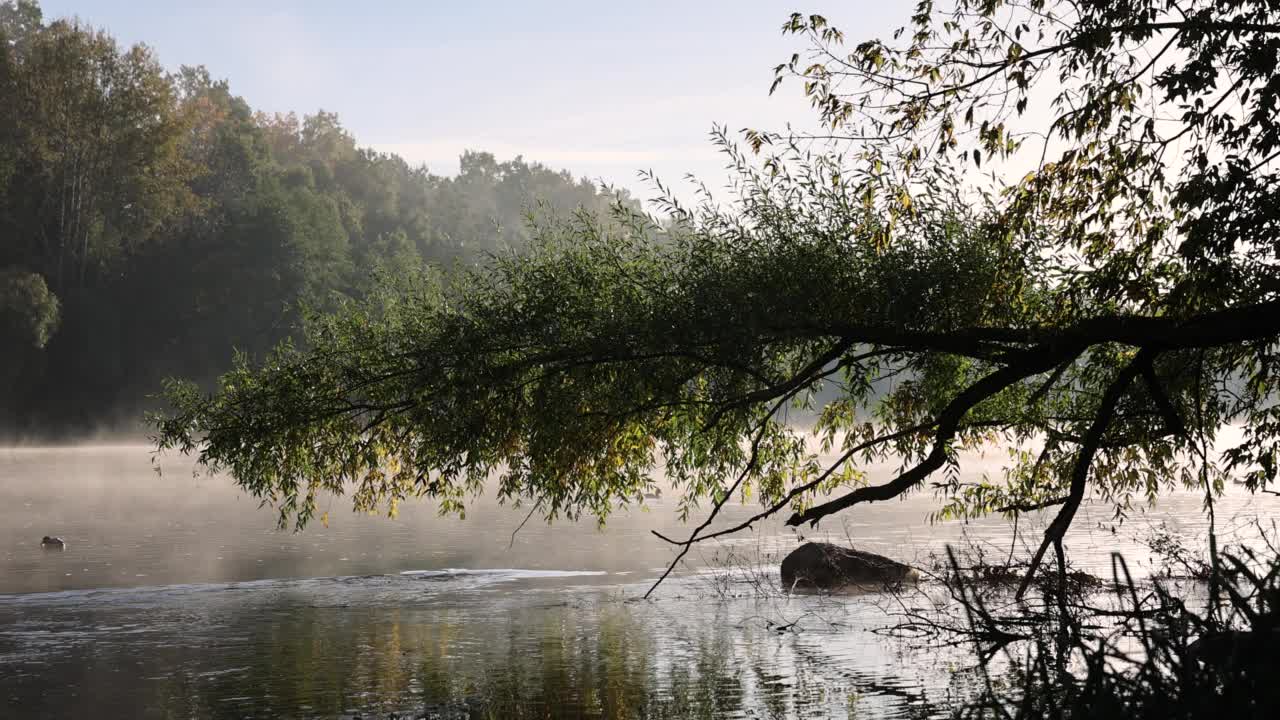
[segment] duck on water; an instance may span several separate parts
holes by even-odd
[[[66,550],[66,543],[61,537],[43,536],[41,543],[41,547],[45,549]]]

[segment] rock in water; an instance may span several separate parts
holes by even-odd
[[[787,590],[795,588],[835,589],[851,586],[868,586],[916,580],[920,575],[914,568],[880,555],[825,543],[809,542],[799,547],[784,558],[781,567],[783,587]]]

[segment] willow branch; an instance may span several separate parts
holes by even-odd
[[[1093,460],[1102,443],[1103,437],[1114,415],[1115,408],[1132,382],[1141,372],[1142,365],[1152,361],[1152,351],[1141,350],[1109,385],[1101,401],[1092,423],[1084,438],[1073,469],[1069,493],[1063,507],[1045,532],[1043,540],[1034,556],[1015,596],[1021,600],[1035,575],[1046,551],[1052,546],[1059,547],[1084,497],[1089,473]]]
[[[965,415],[975,406],[1018,382],[1047,371],[1079,354],[1080,349],[1045,351],[1024,356],[1022,363],[1003,368],[976,382],[956,397],[940,415],[933,448],[925,459],[890,482],[881,485],[859,488],[839,498],[792,515],[786,522],[790,527],[807,523],[814,525],[823,518],[859,503],[883,501],[900,495],[921,482],[946,462],[950,443],[958,431]]]

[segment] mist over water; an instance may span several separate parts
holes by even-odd
[[[346,498],[331,498],[320,505],[329,515],[328,528],[315,520],[302,532],[278,529],[276,512],[245,493],[227,477],[206,477],[181,455],[154,457],[148,446],[0,449],[0,593],[37,593],[79,589],[384,574],[447,569],[510,569],[628,573],[632,581],[644,579],[669,562],[674,553],[652,531],[678,538],[692,529],[680,521],[674,493],[617,510],[600,529],[593,518],[548,524],[521,508],[501,505],[489,494],[471,500],[465,519],[439,515],[432,502],[406,502],[397,518],[353,513]],[[804,538],[850,543],[906,561],[918,561],[948,545],[970,541],[1007,553],[1013,536],[1011,523],[997,517],[965,522],[929,522],[939,502],[929,493],[917,493],[903,500],[856,507],[816,530],[785,528],[778,517],[758,523],[756,530],[707,544],[688,556],[692,568],[704,565],[727,548],[762,556],[787,551]],[[1092,507],[1067,537],[1073,561],[1105,572],[1112,551],[1124,552],[1140,569],[1148,563],[1143,537],[1159,524],[1191,540],[1207,530],[1201,494],[1173,491],[1152,508],[1136,507],[1127,523],[1114,521],[1109,508]],[[1229,541],[1233,518],[1276,517],[1280,497],[1231,492],[1220,502],[1219,517]],[[731,502],[726,506],[716,527],[732,525],[759,511],[759,505]],[[1001,457],[966,458],[961,479],[975,479],[983,470],[995,470]],[[43,535],[58,535],[69,543],[66,552],[50,552],[39,547]],[[1042,518],[1023,519],[1020,530],[1034,543]],[[894,467],[887,465],[870,469],[873,483],[889,476]]]
[[[651,530],[678,537],[687,531],[670,496],[621,510],[600,530],[592,518],[575,523],[530,521],[511,539],[528,512],[478,497],[463,519],[439,516],[430,502],[407,503],[397,519],[353,514],[344,498],[331,500],[328,528],[317,522],[300,533],[277,530],[275,512],[242,493],[228,478],[198,476],[182,456],[164,456],[156,473],[149,448],[140,446],[0,449],[0,709],[0,716],[63,717],[103,711],[118,717],[346,717],[373,712],[437,713],[437,717],[684,717],[758,717],[762,707],[781,717],[846,717],[854,705],[874,716],[909,716],[924,703],[964,691],[940,654],[918,650],[871,632],[886,622],[885,598],[875,593],[835,597],[760,595],[753,583],[775,582],[778,560],[804,538],[839,541],[922,565],[948,544],[972,543],[1001,558],[1009,551],[1013,528],[1001,519],[930,524],[928,514],[938,506],[929,494],[853,509],[842,522],[799,533],[768,520],[752,532],[701,547],[651,601],[637,601],[673,555]],[[1114,529],[1109,510],[1091,508],[1068,536],[1072,561],[1108,575],[1111,552],[1124,551],[1139,575],[1156,569],[1139,540],[1157,526],[1193,541],[1206,529],[1198,493],[1173,493]],[[1251,517],[1280,517],[1280,498],[1232,492],[1218,503],[1219,526],[1227,532],[1249,534]],[[758,506],[730,503],[723,512],[724,525],[747,518]],[[1024,542],[1034,542],[1044,521],[1023,519]],[[40,548],[44,534],[66,539],[64,552]],[[963,466],[974,475],[998,461],[974,457]],[[799,621],[797,628],[779,634],[776,625]],[[873,470],[873,482],[893,469]]]

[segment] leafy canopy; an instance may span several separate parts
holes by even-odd
[[[747,151],[717,133],[737,177],[726,204],[707,194],[691,209],[665,195],[662,223],[620,206],[613,216],[542,217],[534,223],[531,251],[445,281],[404,281],[333,315],[312,318],[305,345],[282,347],[262,366],[243,360],[212,395],[180,382],[169,387],[175,412],[158,421],[158,444],[190,452],[280,508],[282,522],[310,520],[319,493],[351,491],[360,509],[424,494],[455,513],[493,476],[502,498],[533,502],[549,516],[606,515],[665,472],[688,508],[711,500],[711,513],[680,546],[745,527],[711,528],[717,509],[731,494],[753,494],[763,503],[757,518],[790,509],[789,524],[813,523],[842,510],[929,486],[942,496],[943,516],[1061,506],[1032,565],[1062,538],[1089,490],[1123,508],[1176,482],[1216,490],[1233,473],[1257,489],[1274,481],[1280,416],[1274,373],[1280,318],[1275,160],[1280,148],[1274,113],[1280,93],[1280,13],[1266,0],[1081,3],[960,0],[946,12],[925,1],[895,38],[845,47],[843,34],[820,16],[793,15],[783,30],[806,38],[810,48],[777,67],[775,84],[799,79],[826,129],[807,135],[746,131]],[[1006,473],[972,484],[957,481],[958,450],[989,443],[1011,447]],[[903,459],[899,474],[870,486],[858,465],[890,455]],[[1227,422],[1245,427],[1244,442],[1217,461],[1208,446]],[[789,422],[794,404],[812,408],[812,424]]]
[[[56,329],[59,322],[60,306],[57,297],[50,291],[40,275],[8,268],[0,268],[0,337],[14,348],[28,347],[43,348]]]

